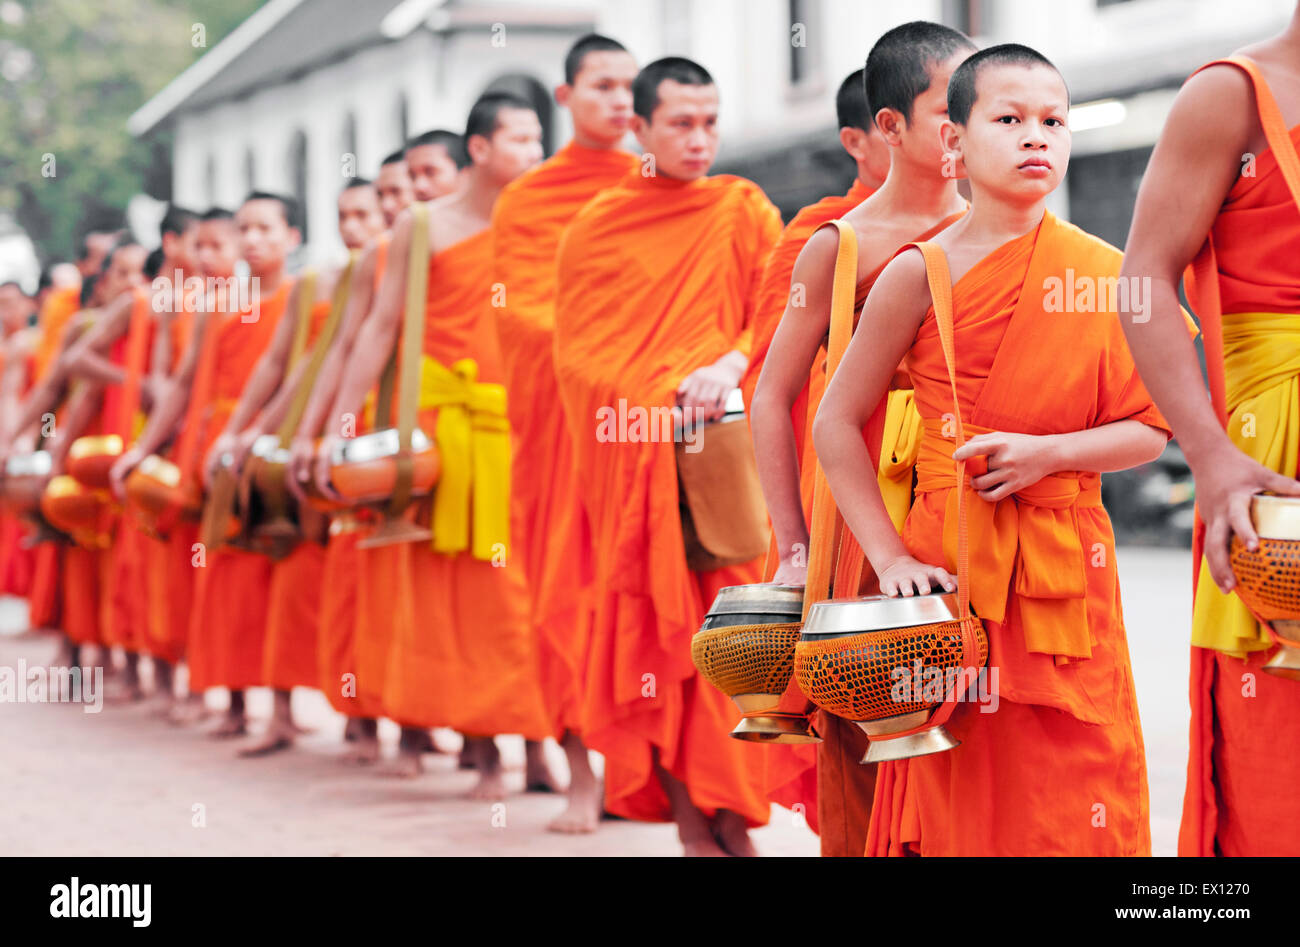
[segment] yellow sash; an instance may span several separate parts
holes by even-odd
[[[1235,446],[1262,465],[1287,476],[1295,476],[1300,455],[1300,410],[1296,407],[1300,391],[1300,313],[1232,313],[1223,315],[1225,394],[1229,414],[1227,432]],[[1247,652],[1271,649],[1273,641],[1235,594],[1223,595],[1211,579],[1206,561],[1201,562],[1193,615],[1192,645],[1244,657]]]
[[[509,546],[511,449],[510,428],[506,413],[506,390],[503,385],[477,382],[478,367],[475,360],[467,358],[456,361],[449,369],[427,355],[422,357],[418,406],[421,411],[438,409],[434,439],[440,454],[441,471],[434,497],[432,525],[434,551],[454,554],[471,548],[471,517],[472,521],[472,557],[491,561],[497,553],[504,555]]]
[[[914,391],[910,389],[895,389],[888,393],[878,469],[878,482],[887,510],[896,529],[901,531],[912,503],[913,474],[921,442],[922,420],[914,402]]]

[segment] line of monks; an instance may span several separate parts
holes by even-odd
[[[347,720],[354,761],[377,762],[379,717],[401,725],[396,772],[417,775],[434,727],[461,732],[478,800],[505,795],[495,735],[526,737],[526,789],[557,789],[540,741],[558,739],[569,762],[568,802],[552,831],[595,832],[602,815],[674,822],[687,855],[753,854],[748,829],[768,822],[773,800],[805,814],[827,855],[1149,855],[1146,765],[1100,474],[1152,461],[1177,434],[1201,488],[1189,775],[1182,854],[1296,854],[1300,841],[1285,734],[1297,726],[1295,683],[1256,672],[1273,643],[1230,594],[1229,535],[1255,541],[1244,504],[1260,488],[1298,496],[1300,348],[1285,335],[1300,316],[1300,158],[1300,11],[1283,34],[1197,72],[1180,94],[1141,191],[1127,256],[1044,209],[1069,164],[1068,89],[1053,64],[1015,43],[978,51],[965,35],[935,23],[911,22],[885,33],[837,93],[841,143],[859,172],[849,192],[802,209],[783,230],[775,207],[752,181],[709,173],[718,149],[719,91],[701,65],[673,56],[640,68],[619,42],[593,33],[572,46],[555,99],[573,116],[574,140],[543,162],[539,118],[524,99],[488,93],[471,108],[465,135],[430,131],[384,161],[376,181],[348,180],[337,201],[346,265],[290,276],[285,265],[299,238],[293,201],[256,191],[235,211],[168,212],[159,253],[92,234],[79,267],[85,284],[54,289],[29,332],[22,305],[1,287],[0,461],[44,445],[60,471],[77,436],[117,432],[127,445],[109,474],[113,495],[155,454],[206,486],[209,508],[277,443],[296,526],[279,552],[210,540],[207,523],[180,515],[150,526],[119,512],[97,542],[31,537],[11,514],[0,520],[0,590],[28,595],[34,627],[61,627],[76,663],[85,644],[125,651],[122,698],[139,698],[138,657],[150,656],[159,697],[174,720],[197,720],[205,689],[226,688],[231,701],[212,736],[245,736],[244,691],[262,685],[276,694],[271,722],[239,752],[258,757],[293,744],[292,688],[318,688]],[[819,468],[864,570],[840,570],[832,594],[915,595],[956,588],[959,498],[972,549],[969,600],[986,629],[999,706],[960,703],[946,724],[961,746],[928,756],[864,766],[865,736],[851,723],[819,711],[820,746],[757,746],[730,739],[732,707],[692,666],[690,640],[720,588],[763,581],[803,586]],[[597,418],[616,404],[693,410],[717,420],[741,388],[774,539],[767,569],[760,560],[700,572],[688,565],[673,443],[596,437]],[[1207,400],[1177,284],[1210,236],[1216,254],[1191,302],[1217,306],[1233,334],[1227,362],[1229,408],[1259,426],[1253,440],[1226,431]],[[343,504],[341,467],[360,438],[383,431],[403,447],[383,504]],[[1157,289],[1147,312],[1096,303],[1062,314],[1045,289],[1068,269],[1103,285],[1119,276],[1151,277]],[[826,361],[841,217],[856,237],[856,330],[837,370]],[[413,492],[417,429],[438,449],[437,488]],[[952,300],[951,332],[931,306],[935,257],[945,259]],[[176,697],[175,668],[185,663],[190,697]],[[252,291],[232,279],[242,258]],[[642,153],[619,147],[631,130]]]

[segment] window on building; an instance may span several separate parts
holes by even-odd
[[[294,135],[291,144],[289,156],[289,180],[291,184],[291,195],[296,201],[300,216],[299,225],[303,243],[307,243],[310,239],[308,233],[308,210],[307,206],[308,186],[308,164],[307,157],[308,145],[306,133],[300,129]]]

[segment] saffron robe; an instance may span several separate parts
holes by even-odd
[[[271,585],[268,594],[268,613],[265,643],[263,677],[267,685],[280,690],[288,690],[298,686],[316,688],[319,682],[318,636],[327,548],[318,542],[306,540],[298,543],[286,558],[272,563]],[[309,320],[304,357],[309,356],[331,308],[331,298],[315,300],[307,315]]]
[[[449,727],[474,738],[513,733],[540,740],[550,732],[541,692],[535,642],[528,619],[527,583],[522,567],[512,557],[508,507],[501,511],[502,537],[475,536],[473,541],[499,545],[501,557],[476,558],[469,550],[443,553],[427,540],[395,546],[400,584],[383,698],[385,714],[407,727]],[[426,359],[446,370],[467,359],[473,361],[479,384],[501,384],[504,373],[491,309],[492,244],[490,227],[430,256],[423,350]],[[441,407],[421,405],[418,425],[431,435],[439,430],[442,412],[465,406],[471,413],[476,409],[462,401],[449,401]],[[472,449],[436,438],[443,459],[439,491],[448,490],[450,468],[468,457],[452,458],[450,451]],[[508,439],[496,474],[508,483],[510,459]],[[471,489],[478,494],[485,471],[474,456]],[[416,508],[422,519],[427,516],[427,501]]]
[[[1285,750],[1300,738],[1300,685],[1261,670],[1274,652],[1273,643],[1233,593],[1225,598],[1212,582],[1203,561],[1204,525],[1198,518],[1193,545],[1195,602],[1190,675],[1191,722],[1188,773],[1178,850],[1180,856],[1259,856],[1300,854],[1300,818],[1293,803],[1299,774],[1293,754]],[[1254,175],[1239,177],[1225,199],[1195,265],[1198,278],[1187,286],[1189,300],[1203,322],[1222,312],[1227,430],[1238,448],[1272,470],[1293,477],[1300,476],[1300,269],[1295,252],[1300,233],[1300,211],[1279,166],[1279,155],[1271,146],[1255,158]],[[1293,163],[1300,144],[1300,125],[1287,130],[1266,83],[1251,62],[1233,59],[1255,78],[1255,94],[1262,120],[1268,120],[1278,141],[1289,145]]]
[[[606,756],[605,803],[610,812],[641,820],[669,820],[669,802],[652,766],[652,756],[686,787],[694,804],[708,815],[724,808],[739,813],[752,825],[766,823],[771,809],[764,788],[764,751],[728,736],[737,716],[733,703],[701,679],[692,663],[690,642],[719,588],[759,581],[761,561],[696,574],[687,567],[680,518],[674,444],[661,439],[617,444],[599,435],[600,418],[620,405],[664,411],[674,405],[677,386],[691,372],[734,350],[748,351],[753,302],[764,261],[781,228],[776,210],[754,183],[728,175],[688,182],[633,173],[597,196],[578,214],[562,239],[558,263],[555,351],[557,380],[573,442],[593,544],[593,612],[582,726],[585,742]]]
[[[266,556],[228,547],[205,551],[205,564],[199,567],[195,585],[188,648],[191,693],[214,687],[240,689],[264,684],[263,657],[272,563]],[[274,336],[276,325],[284,313],[292,281],[286,278],[274,294],[254,310],[221,311],[212,315],[221,319],[204,357],[209,364],[200,364],[191,398],[197,400],[185,423],[198,414],[197,456],[203,459],[225,426],[254,367]]]
[[[555,378],[552,354],[555,317],[556,255],[563,230],[588,201],[604,188],[616,183],[637,166],[637,158],[622,150],[590,149],[571,141],[551,158],[522,175],[503,190],[494,208],[492,235],[495,285],[500,287],[502,305],[494,307],[504,367],[514,451],[511,500],[515,560],[521,564],[528,581],[530,617],[537,637],[542,686],[554,736],[559,739],[566,730],[578,731],[589,622],[583,618],[581,577],[592,574],[580,496],[581,484]]]
[[[994,504],[966,488],[971,544],[971,602],[989,634],[988,688],[1000,698],[996,707],[959,702],[946,727],[962,744],[949,752],[880,764],[866,850],[868,855],[1143,855],[1151,851],[1144,753],[1122,615],[1113,536],[1096,472],[1056,472]],[[1080,312],[1049,289],[1074,269],[1076,285],[1100,285],[1120,272],[1120,252],[1046,212],[1038,228],[992,252],[953,286],[956,385],[968,437],[993,430],[1043,435],[1076,431],[1131,418],[1171,433],[1138,378],[1116,314],[1102,298]],[[956,491],[952,440],[943,429],[953,397],[931,308],[906,359],[924,428],[917,465],[916,497],[901,536],[915,558],[956,571]]]

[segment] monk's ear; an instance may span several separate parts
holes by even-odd
[[[939,133],[942,146],[945,152],[954,154],[960,159],[962,151],[962,136],[960,127],[952,121],[947,119],[942,122]]]
[[[856,161],[860,161],[866,156],[865,145],[866,133],[860,129],[849,126],[839,128],[839,140],[845,151]]]
[[[288,232],[289,236],[288,246],[291,251],[296,248],[301,244],[302,240],[301,232],[298,227],[290,227]]]
[[[470,137],[466,143],[469,156],[472,164],[481,164],[487,159],[490,148],[490,144],[485,136],[476,134]]]
[[[554,97],[557,104],[561,107],[567,107],[570,98],[572,93],[572,87],[566,83],[555,86]]]
[[[634,113],[630,118],[629,128],[643,148],[648,149],[646,137],[649,131],[649,123],[640,115]]]
[[[897,147],[901,144],[901,135],[906,128],[906,121],[900,112],[892,108],[882,108],[877,113],[875,117],[877,127],[885,140],[890,146]]]

